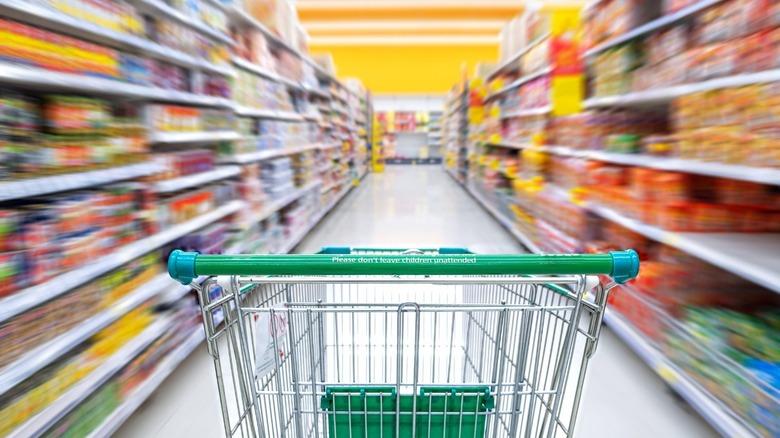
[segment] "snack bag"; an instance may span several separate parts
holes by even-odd
[[[252,320],[255,327],[255,378],[261,378],[276,367],[276,356],[281,361],[287,351],[287,347],[286,340],[288,328],[288,316],[286,312],[274,312],[272,321],[271,316],[271,312],[260,312],[252,314]],[[277,308],[284,308],[284,304],[273,307]]]

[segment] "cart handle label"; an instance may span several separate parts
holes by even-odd
[[[206,255],[176,250],[169,255],[168,268],[170,276],[183,284],[189,284],[199,276],[235,275],[246,276],[266,276],[271,275],[286,276],[349,275],[387,275],[391,276],[406,275],[609,275],[618,283],[622,284],[636,277],[639,270],[639,259],[635,250],[613,251],[607,254],[555,255],[524,254],[520,255],[393,255],[371,256],[321,254],[305,255]]]

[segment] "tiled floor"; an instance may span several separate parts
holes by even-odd
[[[295,252],[306,253],[314,252],[323,246],[421,247],[460,246],[481,253],[523,253],[523,248],[439,167],[399,166],[388,168],[384,174],[369,175],[301,244]],[[715,432],[685,405],[678,401],[655,374],[605,327],[597,354],[590,363],[577,428],[577,436],[612,438],[692,438],[715,436]],[[213,364],[204,346],[195,351],[157,392],[122,428],[116,436],[123,438],[180,437],[217,437],[223,434]]]

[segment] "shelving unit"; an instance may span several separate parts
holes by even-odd
[[[186,176],[167,180],[160,181],[154,184],[154,190],[158,193],[164,193],[175,192],[183,189],[190,188],[199,187],[208,183],[237,176],[242,172],[239,166],[218,166],[214,170]]]
[[[745,437],[754,436],[755,432],[747,427],[739,421],[735,414],[722,404],[716,401],[700,386],[689,376],[678,368],[655,347],[649,343],[644,335],[636,330],[633,325],[617,312],[607,309],[604,317],[604,321],[616,335],[628,345],[647,365],[721,434],[728,437]]]
[[[126,397],[124,402],[90,434],[87,438],[98,438],[110,436],[118,430],[125,421],[129,419],[132,415],[194,350],[203,344],[205,338],[202,328],[198,328],[177,348],[166,356],[151,375],[130,394]]]
[[[689,173],[707,176],[718,177],[770,185],[780,185],[780,170],[771,168],[764,168],[675,158],[657,157],[639,154],[627,154],[588,150],[577,150],[562,146],[535,146],[528,144],[504,142],[488,142],[492,146],[518,150],[531,149],[559,156],[582,158],[616,164],[644,167],[661,170]]]
[[[636,221],[608,208],[591,205],[589,209],[602,217],[654,240],[679,249],[774,291],[780,293],[780,273],[776,272],[777,251],[780,246],[780,234],[760,233],[756,234],[734,233],[681,233],[668,231]]]
[[[130,244],[102,257],[97,261],[69,271],[38,285],[30,287],[0,300],[0,322],[5,321],[12,317],[57,297],[83,284],[125,264],[164,245],[240,210],[245,207],[244,201],[232,201],[227,204],[206,214]]]
[[[472,141],[478,147],[468,155],[473,169],[465,185],[453,166],[445,170],[527,249],[534,253],[572,247],[579,251],[598,251],[611,244],[637,243],[649,268],[634,285],[616,289],[604,322],[675,391],[723,436],[776,436],[778,422],[762,415],[777,408],[777,383],[757,368],[767,357],[722,333],[741,333],[736,321],[752,324],[751,336],[773,343],[773,326],[761,315],[778,310],[772,293],[780,293],[780,276],[776,271],[780,256],[780,233],[772,231],[780,174],[773,154],[778,146],[764,139],[760,117],[745,116],[747,104],[733,105],[725,91],[733,88],[762,96],[761,104],[772,97],[768,87],[749,87],[780,82],[780,73],[775,64],[751,64],[748,59],[737,69],[705,74],[664,75],[675,61],[716,46],[739,53],[755,37],[777,31],[777,24],[756,18],[735,31],[722,9],[703,17],[709,8],[727,5],[728,0],[699,0],[664,15],[664,2],[635,1],[636,8],[625,8],[625,21],[642,16],[639,26],[597,43],[583,54],[582,65],[571,70],[592,76],[579,78],[580,84],[591,84],[592,97],[583,96],[580,110],[561,114],[554,103],[538,110],[486,111],[485,121],[471,121]],[[485,77],[496,82],[488,89],[471,93],[494,105],[513,93],[522,101],[518,87],[544,75],[557,73],[548,69],[520,71],[523,50]],[[756,134],[756,141],[740,143],[739,134],[697,146],[690,132],[742,127],[743,138]],[[618,301],[629,293],[641,293],[640,302],[658,300],[671,327],[660,326],[632,301]],[[699,107],[691,104],[695,94],[710,103],[715,95],[724,106],[721,114],[735,114],[727,121],[696,114]],[[673,274],[680,263],[691,263],[683,284],[670,280],[659,287],[654,279]],[[639,138],[629,154],[609,141],[622,134]],[[645,113],[658,117],[658,125],[643,131],[625,120],[641,120]],[[594,29],[610,32],[609,22],[619,8],[604,12]],[[721,36],[696,40],[706,25],[718,27]],[[734,211],[746,211],[760,219],[748,226]],[[648,138],[671,147],[657,151],[640,140]],[[730,299],[728,281],[746,297]],[[522,116],[537,124],[527,129],[517,129]],[[745,159],[751,147],[767,161]],[[684,53],[665,51],[672,39]],[[685,230],[725,230],[721,232],[671,231],[662,227]],[[652,181],[678,181],[674,189]],[[728,385],[742,383],[736,398]],[[599,120],[611,116],[626,116],[618,122]],[[542,124],[541,116],[550,116],[553,125]],[[709,155],[699,151],[718,143]],[[506,202],[518,217],[508,216]],[[610,2],[593,1],[592,9]],[[731,2],[732,12],[742,5]],[[687,333],[674,339],[675,331]],[[721,59],[713,53],[711,62]]]
[[[239,134],[232,131],[218,131],[214,132],[157,132],[149,134],[149,139],[150,143],[157,144],[194,143],[203,143],[236,140],[239,138]]]
[[[167,319],[158,319],[132,340],[111,356],[62,395],[51,403],[47,407],[11,433],[8,437],[23,438],[39,436],[70,412],[98,388],[124,367],[134,358],[164,333],[171,325],[171,321]]]
[[[0,202],[32,197],[97,186],[157,174],[162,168],[156,163],[152,162],[127,166],[110,168],[99,170],[79,172],[64,175],[50,176],[0,183]]]
[[[81,190],[116,187],[116,183],[131,182],[127,187],[143,188],[144,203],[155,203],[132,215],[140,218],[135,242],[112,245],[99,255],[55,276],[4,293],[0,301],[0,323],[23,324],[21,316],[56,303],[81,293],[86,285],[124,269],[146,255],[160,253],[170,245],[203,230],[229,229],[250,207],[261,212],[252,216],[237,234],[226,233],[219,249],[232,254],[248,248],[258,229],[298,210],[289,208],[299,202],[314,203],[307,225],[277,245],[276,252],[288,253],[367,175],[366,156],[370,148],[365,130],[357,128],[371,118],[370,96],[358,82],[342,83],[302,51],[282,39],[238,7],[207,0],[207,5],[225,13],[231,33],[249,26],[263,33],[273,52],[285,51],[297,57],[305,68],[299,80],[288,79],[285,67],[273,72],[240,57],[239,42],[186,9],[190,6],[155,0],[131,0],[127,3],[152,20],[169,21],[197,33],[209,43],[221,44],[232,56],[183,51],[69,15],[44,2],[21,0],[0,0],[0,16],[118,51],[137,60],[149,59],[180,68],[185,85],[177,89],[200,90],[224,96],[230,80],[253,75],[273,83],[290,100],[257,108],[239,105],[235,87],[232,91],[233,99],[173,90],[115,80],[101,77],[61,72],[7,62],[0,62],[0,86],[38,95],[51,93],[99,96],[109,106],[121,103],[138,111],[139,126],[127,125],[144,133],[131,135],[143,138],[145,145],[132,153],[149,155],[145,161],[124,158],[112,166],[85,166],[82,170],[0,182],[0,201],[15,209],[13,202]],[[63,325],[55,335],[13,356],[13,360],[0,368],[0,396],[21,388],[20,396],[30,395],[24,382],[61,361],[146,303],[164,303],[173,310],[194,305],[191,287],[178,284],[166,274],[157,275],[74,324]],[[181,326],[170,316],[173,311],[149,310],[149,323],[137,336],[102,360],[97,367],[77,377],[49,405],[29,409],[29,416],[13,428],[9,437],[40,436],[63,420],[107,383],[113,381],[149,346]],[[108,436],[118,429],[204,339],[201,327],[180,336],[184,340],[158,361],[151,373],[130,392],[122,395],[118,407],[90,432],[92,437]],[[274,202],[245,195],[237,189],[236,179],[243,179],[265,161],[288,157],[303,164],[306,176],[295,178],[290,193]],[[155,211],[159,203],[188,198],[213,189],[231,195],[212,200],[214,207],[197,216],[158,230],[143,221],[173,212]],[[270,149],[243,125],[233,122],[233,116],[276,123],[317,124],[323,130],[316,135],[308,133]],[[142,117],[147,106],[177,105],[175,116],[199,117],[199,130],[167,119],[163,128]],[[197,157],[208,149],[214,153],[208,167],[198,162],[185,170],[173,169],[171,154],[192,152]],[[201,81],[217,77],[221,81],[215,86],[201,86]],[[315,112],[316,106],[327,107],[329,118]],[[166,154],[166,159],[158,159],[154,154]]]

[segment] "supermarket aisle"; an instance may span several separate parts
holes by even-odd
[[[438,167],[402,167],[388,167],[386,173],[370,176],[345,199],[300,245],[296,252],[313,252],[326,245],[411,246],[463,246],[482,253],[514,253],[522,251],[515,239],[504,230],[461,188]],[[582,437],[666,437],[701,437],[714,436],[714,432],[695,414],[689,413],[665,388],[663,383],[618,339],[605,328],[599,352],[591,363],[579,420],[578,435]],[[221,422],[211,359],[202,346],[161,387],[154,398],[139,410],[116,435],[121,438],[154,437],[221,437]]]

